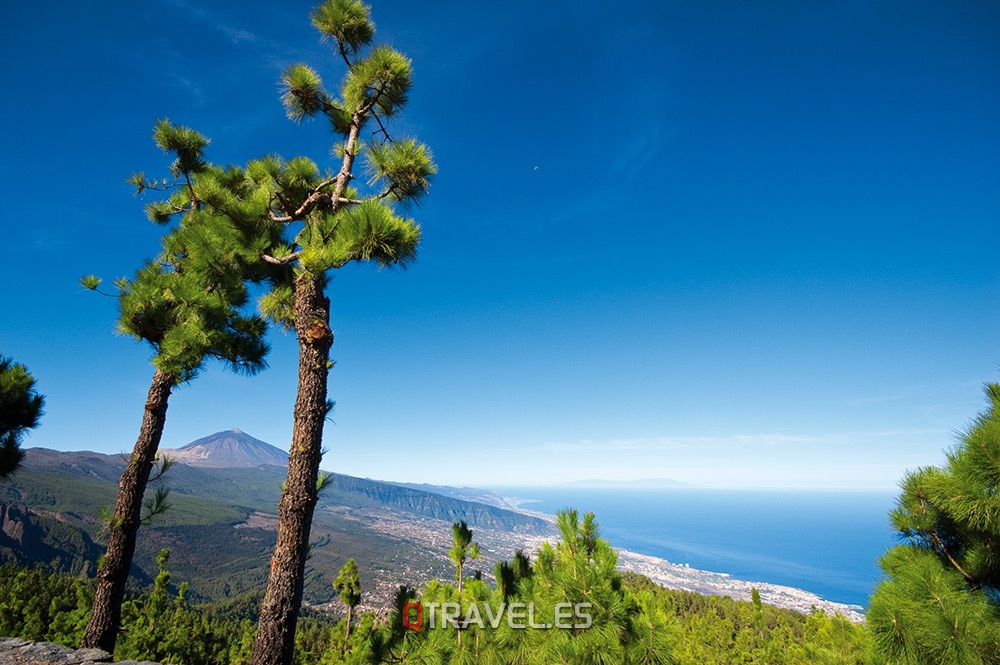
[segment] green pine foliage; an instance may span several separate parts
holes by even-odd
[[[318,276],[352,262],[373,261],[381,266],[404,265],[413,260],[420,241],[420,227],[396,209],[417,201],[427,192],[436,168],[429,148],[412,138],[390,136],[388,122],[405,104],[412,79],[411,62],[392,47],[370,44],[375,32],[368,7],[357,0],[329,0],[313,10],[313,23],[324,38],[333,41],[347,68],[338,94],[327,90],[318,72],[304,64],[291,65],[282,74],[282,101],[290,118],[297,121],[324,116],[342,141],[334,146],[334,154],[342,161],[337,172],[323,170],[307,157],[284,158],[272,153],[241,166],[216,166],[203,159],[209,140],[193,130],[161,119],[153,133],[158,146],[176,158],[169,169],[173,180],[150,180],[141,172],[129,178],[139,193],[151,190],[170,192],[167,199],[149,203],[147,210],[152,221],[165,222],[180,213],[217,237],[204,239],[229,267],[253,280],[268,280],[271,288],[260,305],[265,315],[289,328],[293,317],[294,277],[303,272]],[[362,140],[359,130],[372,124],[377,125],[370,140]],[[356,159],[368,177],[366,181],[352,175]],[[213,223],[197,222],[207,216]]]
[[[43,412],[44,398],[35,388],[35,380],[23,364],[15,363],[12,359],[0,355],[0,481],[8,478],[19,467],[24,455],[20,445],[25,432],[36,427]]]
[[[302,270],[317,276],[353,261],[373,261],[381,265],[405,264],[414,258],[420,239],[420,226],[398,213],[393,204],[415,202],[426,193],[436,169],[428,147],[409,137],[390,137],[386,123],[405,103],[412,76],[410,61],[389,46],[371,46],[374,30],[368,6],[354,0],[329,0],[313,10],[313,23],[324,38],[333,41],[347,68],[339,94],[327,91],[319,74],[306,64],[292,65],[282,73],[283,101],[289,117],[297,121],[325,116],[334,132],[344,139],[333,148],[342,162],[339,173],[324,171],[312,160],[305,157],[286,159],[272,153],[241,167],[222,167],[204,163],[201,152],[209,141],[191,130],[162,121],[157,125],[156,139],[164,150],[177,155],[171,174],[186,176],[180,198],[152,204],[157,215],[188,209],[193,201],[202,213],[225,217],[242,235],[214,245],[257,262],[257,277],[269,279],[273,289],[261,305],[266,315],[287,326],[292,319],[293,277]],[[140,190],[162,187],[138,174],[132,178]],[[359,130],[370,124],[377,124],[376,138],[361,141]],[[350,174],[357,158],[368,176],[367,184]],[[358,184],[366,184],[366,192],[359,191]]]
[[[643,590],[652,594],[661,608],[680,625],[681,633],[674,657],[678,665],[693,665],[703,663],[750,663],[807,664],[815,663],[860,664],[875,662],[871,660],[871,636],[865,628],[839,615],[830,616],[821,611],[806,615],[790,610],[723,597],[665,589],[640,576],[626,574],[626,587],[631,590]]]
[[[254,374],[265,368],[268,346],[264,339],[265,319],[245,311],[249,301],[247,282],[266,278],[252,269],[259,259],[248,243],[247,231],[234,224],[228,216],[215,213],[206,204],[194,183],[211,170],[203,154],[210,141],[194,130],[162,119],[156,123],[152,139],[164,152],[175,158],[168,168],[173,180],[150,181],[142,172],[128,178],[138,195],[150,191],[169,193],[169,199],[147,203],[147,216],[156,223],[177,222],[163,237],[159,254],[140,268],[133,277],[114,280],[119,309],[118,328],[121,333],[150,345],[154,351],[152,362],[157,369],[183,383],[195,377],[209,358],[218,360],[237,373]],[[98,292],[102,281],[92,274],[79,279],[82,287]]]
[[[170,591],[171,576],[166,567],[169,556],[169,550],[162,550],[157,559],[159,569],[152,591],[147,595],[135,597],[125,602],[122,609],[122,624],[124,628],[115,650],[115,659],[148,660],[169,663],[196,665],[225,662],[236,663],[248,660],[250,643],[244,636],[254,630],[251,621],[222,621],[214,619],[206,612],[191,607],[186,600],[187,583],[180,584],[175,594]]]
[[[122,605],[122,631],[115,650],[116,659],[149,660],[180,665],[218,665],[247,663],[249,657],[255,625],[247,619],[220,618],[207,609],[189,605],[185,598],[186,586],[182,583],[176,591],[170,589],[170,573],[165,569],[166,558],[161,552],[159,573],[150,592],[133,596]],[[25,569],[12,564],[0,565],[0,635],[61,644],[74,648],[79,647],[89,617],[94,595],[94,580],[53,574],[39,569]]]
[[[263,318],[241,311],[248,301],[247,290],[239,275],[225,265],[230,259],[214,249],[226,245],[218,226],[202,225],[188,219],[186,224],[164,237],[162,254],[138,270],[133,278],[116,280],[119,307],[118,328],[123,334],[148,343],[155,349],[153,363],[162,373],[177,377],[177,383],[189,381],[202,369],[209,358],[221,360],[238,373],[253,374],[267,366],[264,360],[268,347],[264,340],[265,324]]]
[[[972,664],[1000,662],[1000,384],[989,384],[984,388],[989,405],[960,438],[943,467],[928,467],[909,473],[901,483],[902,493],[890,518],[906,542],[888,551],[879,562],[887,576],[872,596],[868,622],[874,634],[879,653],[895,664],[945,663]]]
[[[0,568],[0,636],[21,637],[37,641],[50,641],[76,647],[82,637],[93,599],[93,589],[91,580],[56,575],[38,568],[30,569],[22,568],[14,564],[2,564]]]

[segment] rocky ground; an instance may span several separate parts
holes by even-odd
[[[74,650],[67,647],[50,643],[34,643],[26,640],[14,638],[0,638],[0,665],[89,665],[98,663],[109,665],[113,663],[111,654],[99,649],[84,649]],[[117,665],[158,665],[149,661],[117,661]]]

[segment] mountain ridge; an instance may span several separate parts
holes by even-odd
[[[211,434],[184,447],[196,454],[170,467],[159,483],[169,489],[170,510],[142,528],[131,575],[141,586],[149,584],[156,573],[156,556],[161,548],[169,548],[175,578],[189,582],[192,598],[198,601],[220,600],[260,588],[265,581],[274,544],[278,502],[286,475],[285,465],[257,464],[261,459],[275,459],[265,443],[231,429],[213,442]],[[388,602],[400,582],[416,585],[433,578],[448,579],[453,573],[447,554],[452,523],[465,519],[484,546],[484,571],[489,571],[495,562],[555,532],[551,522],[517,512],[368,479],[333,474],[333,481],[321,492],[314,517],[305,596],[310,603],[327,603],[335,598],[332,581],[349,556],[356,559],[368,594]],[[126,459],[121,455],[26,448],[24,463],[9,483],[0,485],[0,559],[77,575],[93,575],[95,562],[103,552],[103,512],[113,505]],[[245,438],[249,451],[226,445],[224,439]]]

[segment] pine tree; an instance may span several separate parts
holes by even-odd
[[[453,538],[453,545],[449,552],[449,557],[456,568],[457,592],[457,599],[461,603],[464,577],[463,568],[468,558],[476,559],[480,556],[479,544],[472,541],[472,533],[464,520],[453,524],[452,530]],[[460,628],[457,634],[457,643],[460,648],[462,641],[462,633]]]
[[[149,183],[141,173],[131,177],[140,192],[149,188],[175,190],[169,201],[148,206],[148,214],[154,222],[166,223],[179,214],[181,223],[164,237],[161,254],[138,270],[132,279],[117,279],[118,331],[152,346],[154,371],[137,440],[123,473],[113,515],[109,523],[107,551],[97,574],[98,581],[92,613],[83,642],[85,646],[113,652],[119,629],[122,603],[142,516],[143,497],[156,460],[172,389],[194,378],[210,358],[219,359],[236,371],[252,374],[264,368],[268,348],[263,339],[265,324],[262,318],[241,312],[248,299],[239,257],[225,250],[241,244],[231,236],[239,233],[226,219],[206,211],[192,183],[207,167],[201,154],[208,141],[195,131],[162,121],[155,126],[154,139],[164,151],[177,155],[171,169],[174,182]],[[98,291],[100,280],[92,275],[81,280],[83,286]]]
[[[351,628],[354,608],[360,603],[361,597],[359,572],[355,560],[351,557],[341,569],[332,586],[339,592],[340,598],[347,608],[346,621],[346,628],[344,642],[344,650],[346,651]]]
[[[943,467],[925,467],[905,476],[897,507],[891,515],[894,526],[908,542],[890,549],[879,562],[888,577],[879,583],[872,597],[868,618],[879,652],[896,663],[1000,663],[1000,384],[989,384],[984,388],[990,405],[962,436]]]
[[[337,171],[322,173],[312,160],[268,157],[249,164],[245,173],[234,173],[227,181],[227,196],[250,204],[263,203],[266,222],[286,235],[275,245],[261,247],[260,258],[280,271],[272,290],[261,302],[266,314],[295,331],[299,348],[298,383],[286,484],[280,500],[278,532],[260,617],[253,659],[254,665],[288,665],[292,660],[295,628],[301,600],[309,534],[317,496],[317,477],[322,454],[323,426],[330,407],[326,388],[333,334],[330,327],[327,273],[351,262],[374,262],[383,266],[405,264],[414,258],[420,238],[419,225],[397,213],[396,206],[417,201],[427,190],[430,178],[436,170],[427,147],[412,138],[392,138],[386,124],[405,106],[411,82],[411,62],[392,47],[371,45],[375,30],[367,6],[357,0],[327,0],[312,12],[312,22],[324,39],[330,40],[347,69],[338,95],[326,90],[317,71],[301,63],[283,71],[284,102],[289,118],[297,121],[322,115],[341,141],[333,148],[340,161]],[[356,160],[364,164],[370,191],[363,195],[356,186]],[[374,126],[373,140],[362,141],[362,129]]]
[[[477,559],[480,553],[478,543],[472,542],[473,533],[464,520],[453,524],[452,528],[453,540],[453,545],[449,552],[449,556],[456,569],[457,593],[461,596],[463,585],[464,575],[463,571],[465,562],[470,558]]]
[[[0,356],[0,480],[7,479],[18,467],[25,456],[20,446],[22,437],[25,431],[36,427],[43,412],[44,396],[38,394],[35,388],[35,381],[24,365],[13,362],[10,358]]]

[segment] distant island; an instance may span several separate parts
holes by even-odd
[[[560,486],[582,488],[592,488],[637,489],[700,488],[701,486],[664,478],[653,478],[651,479],[622,480],[588,479],[564,483]]]

